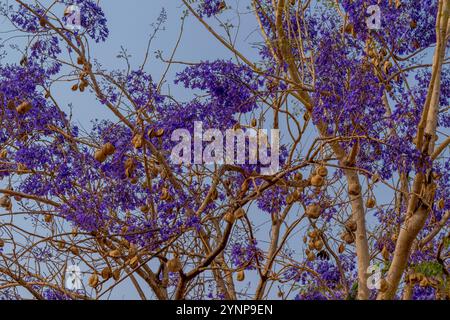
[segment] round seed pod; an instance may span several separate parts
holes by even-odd
[[[319,251],[323,248],[323,244],[324,245],[322,240],[316,240],[314,243],[314,248]]]
[[[71,88],[72,91],[77,91],[78,89],[78,84],[74,84]]]
[[[352,244],[354,242],[355,238],[353,233],[349,232],[346,232],[342,234],[341,239],[347,243],[348,244]]]
[[[98,150],[94,153],[94,157],[97,161],[101,163],[105,161],[107,157],[107,156],[102,150]]]
[[[252,127],[256,127],[257,126],[257,122],[256,118],[253,118],[251,121],[251,125]]]
[[[44,217],[44,221],[47,223],[51,223],[53,219],[53,216],[50,214],[46,214]]]
[[[229,223],[234,223],[235,221],[235,216],[233,212],[232,211],[228,211],[224,216],[223,218],[224,220],[225,221]]]
[[[2,239],[0,239],[0,248],[3,248],[5,244],[5,241]]]
[[[320,187],[324,185],[324,181],[325,181],[323,177],[317,174],[313,176],[312,176],[310,180],[311,185],[316,187]]]
[[[138,265],[139,260],[138,256],[136,256],[132,257],[129,261],[129,265],[133,268],[136,268]]]
[[[307,255],[307,259],[310,261],[314,261],[316,257],[314,253],[313,252],[309,252]]]
[[[133,137],[132,141],[132,145],[133,143],[134,148],[138,149],[142,148],[144,141],[143,136],[139,134],[137,134]]]
[[[74,255],[79,255],[79,251],[78,247],[77,247],[73,245],[71,247],[70,245],[69,251]]]
[[[312,240],[311,239],[308,243],[308,249],[310,250],[314,250],[315,246],[314,247],[315,242]]]
[[[294,175],[294,180],[296,181],[300,181],[304,178],[303,177],[302,173],[299,172]]]
[[[158,129],[155,133],[154,131],[155,138],[156,137],[160,138],[161,137],[164,135],[164,129],[160,128],[162,129]]]
[[[10,206],[11,202],[10,197],[6,195],[5,195],[0,198],[0,207],[7,208]]]
[[[120,280],[121,272],[121,270],[119,269],[115,269],[112,274],[113,279],[116,281]]]
[[[111,278],[112,274],[112,272],[110,268],[109,267],[105,267],[101,272],[101,275],[104,280],[109,280]]]
[[[92,274],[88,281],[88,285],[93,288],[97,287],[99,283],[99,279],[97,274],[95,273],[93,274]]]
[[[439,210],[443,210],[445,207],[445,201],[442,197],[438,202],[438,206],[437,204]]]
[[[63,241],[58,241],[58,249],[63,250],[65,247],[65,242]]]
[[[107,142],[107,143],[103,145],[102,150],[107,156],[114,154],[115,150],[115,148],[113,144],[109,142]]]
[[[324,166],[319,166],[316,170],[316,174],[320,176],[325,177],[328,175],[328,169]]]
[[[371,197],[367,199],[366,203],[366,207],[370,209],[375,207],[376,206],[376,202],[375,198]]]
[[[345,226],[347,229],[348,230],[352,232],[355,232],[357,228],[357,222],[352,219],[351,219],[346,222]]]
[[[241,271],[238,271],[237,276],[237,281],[241,281],[240,282],[244,281],[245,277],[245,272],[243,270],[239,270]]]
[[[318,235],[318,230],[316,229],[314,229],[308,232],[308,236],[313,239],[317,237]]]
[[[9,100],[7,103],[7,108],[11,110],[16,109],[16,106],[14,100]]]
[[[7,158],[8,153],[6,149],[2,149],[0,152],[0,158],[3,159]]]
[[[290,194],[286,197],[286,201],[288,205],[292,204],[294,202],[294,198],[292,194]]]
[[[77,64],[82,65],[84,64],[84,59],[80,56],[78,56],[77,59]]]
[[[306,212],[305,213],[307,216],[308,217],[312,219],[316,219],[320,217],[321,211],[319,205],[315,204],[311,204],[306,208]]]
[[[31,103],[27,101],[23,101],[18,107],[17,105],[16,111],[20,114],[24,114],[28,112],[32,107]]]
[[[341,255],[343,253],[345,249],[345,246],[342,242],[339,246],[338,251]]]
[[[245,210],[242,208],[237,209],[234,213],[235,219],[239,219],[243,218],[246,214]]]
[[[356,196],[360,194],[361,188],[359,184],[357,183],[350,183],[349,186],[348,191],[350,195]]]
[[[182,268],[182,266],[180,260],[179,261],[178,257],[174,257],[174,258],[168,261],[167,264],[167,270],[170,272],[179,272]]]
[[[111,257],[116,258],[121,256],[121,254],[120,250],[116,249],[112,250],[107,254]]]

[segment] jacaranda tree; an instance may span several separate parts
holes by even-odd
[[[3,47],[0,66],[0,299],[104,299],[121,284],[133,289],[141,299],[450,299],[449,251],[450,181],[449,138],[450,116],[450,59],[448,55],[450,34],[450,2],[446,0],[319,0],[242,0],[240,6],[248,11],[243,22],[257,26],[258,43],[252,45],[256,55],[248,58],[234,42],[232,21],[241,13],[227,0],[179,0],[185,11],[180,23],[198,23],[229,52],[229,59],[210,58],[202,62],[176,62],[186,64],[174,79],[164,79],[185,90],[191,99],[178,99],[152,75],[145,63],[137,65],[123,53],[124,69],[108,70],[91,54],[90,45],[107,41],[109,32],[102,1],[86,0],[29,1],[17,0],[2,4],[1,15],[11,27],[13,46]],[[231,144],[231,158],[244,154],[244,161],[221,161],[219,133],[197,142],[196,124],[201,123],[203,131],[218,129],[225,135],[225,130],[250,139],[253,131],[260,139],[264,128],[278,130],[281,140],[257,139],[258,148],[269,147],[269,155],[280,163],[274,171],[267,170],[267,161],[251,161],[253,144]],[[58,89],[92,97],[93,107],[109,111],[110,117],[93,122],[90,129],[81,129],[68,108],[60,103]],[[83,272],[81,287],[67,286],[68,269],[75,263]],[[72,27],[73,11],[60,16],[60,9],[73,5],[80,10],[79,28]],[[193,136],[180,148],[179,128]],[[4,62],[12,51],[21,53],[21,59],[12,63]],[[166,17],[161,13],[154,31],[162,32]],[[175,62],[157,55],[162,64],[170,68]],[[205,153],[219,161],[205,162]],[[197,150],[204,153],[198,162]]]

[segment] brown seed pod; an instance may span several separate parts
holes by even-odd
[[[72,91],[77,91],[78,89],[78,84],[74,84],[71,88]]]
[[[345,249],[345,246],[342,242],[339,246],[338,251],[341,255],[343,253]]]
[[[350,232],[346,231],[348,232],[346,232],[341,235],[341,239],[347,243],[348,244],[352,244],[354,242],[355,238],[354,234]]]
[[[63,241],[58,241],[58,249],[63,250],[65,247],[65,242]]]
[[[411,29],[415,29],[417,26],[417,22],[415,20],[411,20],[410,23],[410,27]]]
[[[112,274],[112,272],[110,268],[109,267],[105,267],[101,272],[101,275],[104,280],[109,280],[111,278]]]
[[[116,249],[112,250],[107,254],[111,257],[116,258],[121,256],[121,254],[120,250]]]
[[[304,236],[303,239],[303,243],[305,243],[306,244],[308,240],[306,236]]]
[[[312,240],[311,239],[308,243],[308,249],[310,250],[314,250],[315,249],[314,244],[315,242]]]
[[[107,142],[107,143],[103,145],[102,149],[103,153],[104,153],[108,156],[114,154],[115,150],[115,148],[113,144],[109,142]]]
[[[88,281],[88,285],[93,288],[97,287],[99,283],[99,279],[97,274],[95,273],[93,274],[92,274]]]
[[[321,211],[321,210],[318,204],[310,204],[306,209],[306,213],[305,211],[306,216],[312,219],[316,219],[320,217]]]
[[[309,252],[309,254],[307,254],[307,259],[310,261],[314,261],[316,257],[314,253],[313,252]]]
[[[24,114],[28,112],[32,107],[31,103],[27,101],[23,101],[18,107],[17,105],[16,111],[20,114]]]
[[[0,158],[3,159],[7,158],[8,153],[6,149],[2,149],[0,152]]]
[[[162,129],[158,129],[155,133],[154,131],[154,136],[159,138],[163,136],[164,134],[164,129],[160,128]]]
[[[53,216],[50,214],[46,214],[44,217],[44,221],[47,223],[51,223],[53,219]]]
[[[0,239],[0,248],[3,248],[5,244],[4,240],[2,239]]]
[[[439,210],[443,210],[445,206],[445,201],[442,197],[438,202],[438,206],[437,204]]]
[[[7,108],[11,110],[16,109],[16,106],[14,100],[9,100],[7,104]]]
[[[70,245],[69,251],[74,255],[79,255],[79,250],[77,246],[72,245],[71,247]]]
[[[239,270],[241,271],[238,271],[236,279],[241,282],[245,280],[245,274],[244,270]]]
[[[168,189],[166,188],[162,188],[161,195],[160,194],[160,199],[164,201],[168,200],[170,196],[169,193]]]
[[[138,256],[136,256],[132,257],[129,261],[129,265],[133,268],[136,268],[138,265],[139,260]]]
[[[310,182],[312,186],[319,187],[323,186],[325,181],[323,177],[317,174],[313,176],[312,176],[310,180]]]
[[[41,16],[39,20],[39,23],[41,27],[45,27],[47,22],[45,18],[46,17]]]
[[[94,157],[97,161],[101,163],[105,161],[107,157],[107,155],[102,151],[104,150],[98,150],[94,153]]]
[[[119,269],[115,269],[112,274],[112,276],[115,281],[119,281],[120,279],[121,274],[121,270]]]
[[[257,126],[257,122],[256,118],[253,118],[251,121],[251,125],[252,127],[256,127]]]
[[[348,230],[352,232],[355,232],[357,228],[357,222],[352,219],[351,219],[346,222],[345,226],[347,229]]]
[[[289,206],[291,204],[295,201],[293,196],[294,195],[290,194],[286,197],[286,201]]]
[[[366,207],[370,209],[375,207],[376,206],[376,202],[375,198],[371,197],[367,199],[366,203]]]
[[[141,134],[137,134],[133,137],[132,141],[132,145],[133,143],[134,148],[138,149],[142,148],[143,144],[144,144],[144,140],[142,135]]]
[[[239,219],[243,218],[246,214],[245,210],[242,208],[237,209],[234,213],[235,219]]]
[[[308,232],[308,236],[313,239],[317,237],[318,237],[319,233],[317,229],[314,229]]]
[[[349,184],[349,186],[348,191],[350,195],[356,196],[360,194],[361,188],[359,184],[357,183],[353,183],[353,182]]]
[[[235,216],[233,212],[232,211],[228,211],[224,216],[223,218],[224,220],[225,221],[229,223],[234,223],[235,221]]]
[[[390,254],[387,248],[385,247],[387,246],[383,246],[383,248],[381,252],[382,256],[385,261],[389,261],[390,255]]]
[[[83,57],[79,56],[77,58],[77,64],[82,65],[84,64],[84,60]]]
[[[166,267],[167,265],[167,270],[170,272],[178,272],[182,270],[182,266],[180,261],[178,257],[174,257],[174,258],[168,261]]]
[[[10,206],[11,202],[10,197],[6,195],[5,195],[0,198],[0,207],[7,208]]]
[[[294,176],[294,180],[296,181],[300,181],[304,178],[303,177],[302,173],[298,172],[300,173],[296,173]]]
[[[328,175],[328,169],[324,166],[319,166],[316,170],[316,174],[320,176],[325,177]]]
[[[383,66],[383,70],[385,74],[389,74],[391,69],[392,69],[392,62],[388,61],[385,61],[384,65]]]
[[[213,200],[213,201],[217,200],[218,196],[218,193],[216,188],[213,188],[211,192],[211,200]]]
[[[323,244],[324,245],[322,240],[318,239],[320,240],[316,240],[314,243],[314,248],[319,251],[323,248]]]

